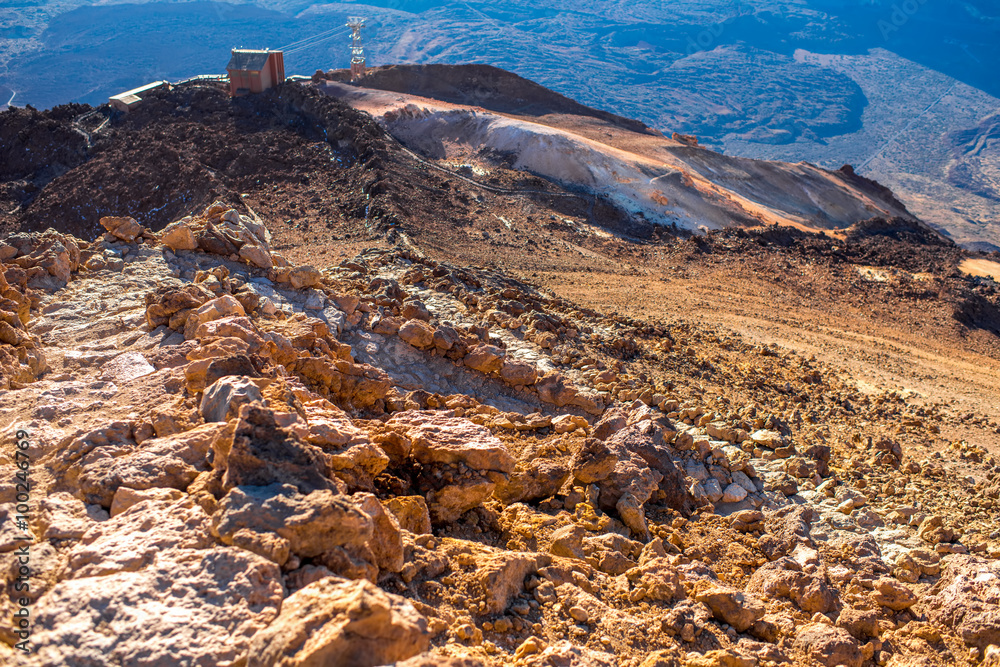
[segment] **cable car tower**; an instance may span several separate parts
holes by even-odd
[[[352,54],[351,65],[351,81],[356,81],[366,75],[366,62],[361,35],[361,30],[365,25],[365,19],[361,17],[349,17],[346,26],[351,29],[352,43],[351,50]]]

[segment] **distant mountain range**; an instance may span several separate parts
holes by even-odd
[[[965,245],[985,249],[1000,247],[1000,144],[997,140],[997,113],[1000,108],[1000,9],[985,0],[696,0],[675,2],[578,0],[570,7],[554,0],[514,0],[498,6],[484,1],[381,0],[368,3],[315,4],[290,0],[236,4],[205,2],[118,4],[80,0],[28,0],[0,10],[0,101],[46,107],[69,101],[102,102],[113,93],[150,81],[222,71],[231,46],[291,48],[285,60],[289,73],[347,66],[346,30],[338,30],[348,15],[366,16],[369,59],[374,65],[398,62],[487,63],[506,68],[592,106],[639,119],[663,131],[696,134],[703,144],[732,155],[809,162],[833,169],[847,163],[892,188],[911,211]]]

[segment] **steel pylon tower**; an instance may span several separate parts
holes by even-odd
[[[365,76],[366,72],[366,62],[361,35],[361,29],[366,26],[364,17],[349,17],[346,26],[351,29],[352,43],[351,50],[352,54],[351,65],[351,80],[355,81]]]

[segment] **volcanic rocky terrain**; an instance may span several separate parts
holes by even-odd
[[[373,106],[395,83],[351,91],[322,72],[313,81],[234,100],[209,85],[191,85],[153,94],[129,116],[78,106],[0,113],[0,439],[1,657],[23,665],[448,665],[749,667],[775,665],[1000,665],[1000,322],[997,256],[960,250],[899,207],[889,191],[846,170],[728,161],[728,182],[715,177],[724,163],[686,137],[672,139],[526,86],[530,113],[472,85],[436,92],[415,79],[397,92],[405,112]],[[686,186],[725,223],[709,233],[658,224],[613,191],[624,178],[595,187],[526,165],[514,151],[446,129],[436,154],[401,117],[426,120],[438,113],[542,133],[541,126],[627,165],[666,146],[682,157],[671,205]],[[823,180],[844,201],[880,202],[882,215],[848,218],[848,208],[789,216],[790,190]],[[723,214],[736,195],[770,213],[767,221]],[[29,610],[30,636],[17,635],[19,610]]]

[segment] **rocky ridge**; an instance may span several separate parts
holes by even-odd
[[[155,233],[128,217],[101,219],[106,234],[91,243],[56,232],[9,235],[1,245],[2,475],[15,479],[15,430],[29,432],[32,654],[21,655],[8,625],[0,629],[0,650],[20,664],[410,665],[826,665],[995,664],[1000,623],[1000,466],[986,451],[957,442],[943,454],[923,455],[920,445],[946,415],[944,406],[915,406],[895,392],[871,397],[825,363],[692,325],[667,327],[586,309],[496,271],[462,268],[428,258],[412,247],[369,251],[329,269],[295,265],[273,249],[262,221],[218,202]],[[19,605],[15,487],[2,485],[0,548],[5,579],[5,617]],[[728,378],[724,386],[707,386],[700,379],[708,366]]]

